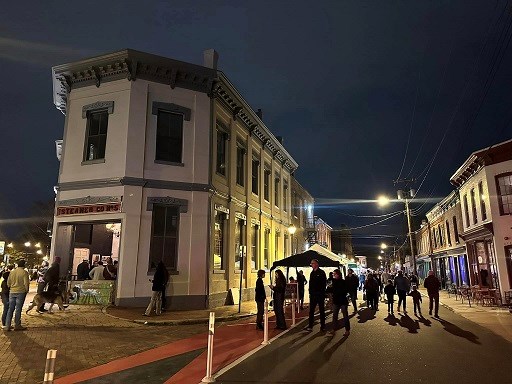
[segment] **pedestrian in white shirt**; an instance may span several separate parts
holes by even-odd
[[[89,273],[90,278],[93,280],[104,280],[103,271],[104,273],[104,268],[103,263],[102,261],[98,261],[98,265],[92,269],[91,270]]]

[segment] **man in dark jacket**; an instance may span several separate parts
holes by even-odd
[[[263,323],[264,307],[264,303],[266,299],[266,294],[264,286],[263,279],[265,276],[265,270],[258,270],[257,276],[258,276],[256,283],[255,292],[255,299],[257,306],[256,329],[260,330],[264,330]]]
[[[394,280],[394,284],[397,292],[398,298],[397,310],[399,313],[401,304],[403,304],[403,309],[404,313],[407,313],[406,308],[406,300],[407,294],[410,289],[410,282],[408,278],[403,275],[403,271],[399,270]]]
[[[348,307],[348,301],[347,297],[348,291],[347,282],[342,278],[340,269],[335,269],[333,272],[333,276],[332,285],[328,288],[328,292],[332,293],[332,313],[333,311],[332,329],[331,334],[334,334],[337,329],[339,311],[341,310],[344,320],[345,327],[345,331],[344,335],[345,337],[349,336],[350,332],[350,325],[347,307]]]
[[[299,270],[297,274],[297,280],[299,295],[299,299],[300,307],[301,311],[303,309],[304,295],[305,286],[307,282],[306,278],[305,278],[302,270]]]
[[[325,331],[325,298],[326,282],[327,280],[325,272],[319,268],[318,260],[313,259],[310,264],[313,269],[310,275],[309,286],[310,301],[309,316],[309,324],[306,330],[311,331],[313,327],[314,321],[314,316],[316,307],[318,304],[320,315],[320,319],[321,331]]]
[[[60,293],[59,287],[60,271],[60,259],[56,259],[48,269],[44,275],[43,278],[46,284],[46,291],[57,294]],[[44,307],[45,303],[44,302],[38,310],[40,312],[44,312],[46,311]]]
[[[89,267],[89,263],[87,259],[84,259],[77,267],[77,280],[86,280],[90,279],[89,274],[90,269]]]
[[[357,312],[357,292],[359,285],[359,278],[355,275],[353,270],[350,267],[348,270],[348,274],[346,278],[346,281],[348,292],[350,296],[351,300],[354,310],[354,312]]]
[[[435,317],[439,317],[438,313],[439,307],[439,292],[441,284],[438,278],[434,275],[434,271],[430,270],[427,277],[424,282],[424,286],[427,290],[429,298],[429,315],[432,315],[433,304],[435,303]]]

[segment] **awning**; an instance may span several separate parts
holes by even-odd
[[[287,257],[283,259],[275,261],[272,266],[271,271],[278,267],[309,267],[312,259],[317,259],[320,267],[332,267],[339,268],[340,264],[342,264],[340,257],[320,246],[317,248],[314,244],[308,251]],[[329,253],[333,255],[332,257]]]

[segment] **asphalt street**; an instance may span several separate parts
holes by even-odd
[[[317,323],[312,332],[304,331],[305,323],[293,329],[217,378],[217,383],[382,383],[451,383],[455,382],[476,383],[512,383],[512,373],[510,369],[510,357],[512,353],[512,344],[488,330],[444,308],[440,309],[440,320],[428,315],[428,310],[424,312],[425,318],[419,318],[411,312],[407,314],[395,312],[395,316],[388,316],[385,303],[380,305],[380,311],[375,312],[365,308],[351,318],[351,335],[343,338],[344,329],[339,329],[334,336],[321,332]],[[328,323],[332,320],[328,315]]]

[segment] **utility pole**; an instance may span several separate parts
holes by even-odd
[[[404,200],[405,204],[406,212],[408,227],[408,234],[411,256],[413,263],[413,269],[415,274],[417,275],[417,269],[416,258],[413,245],[412,233],[410,213],[409,206],[409,199],[414,197],[416,192],[415,190],[410,188],[408,185],[416,180],[413,178],[409,179],[405,178],[406,179],[398,179],[394,181],[394,185],[401,184],[405,184],[405,188],[397,191],[398,199],[400,200]]]

